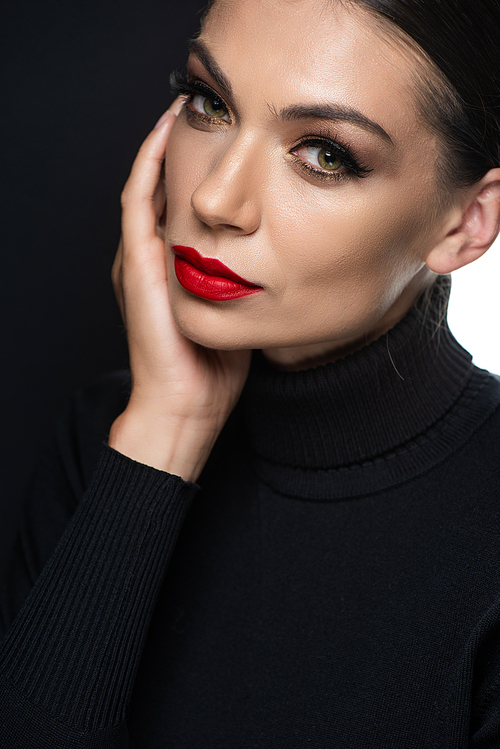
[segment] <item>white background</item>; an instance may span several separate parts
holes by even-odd
[[[500,374],[500,236],[485,255],[478,260],[452,274],[452,287],[448,319],[451,330],[461,345],[472,354],[474,363],[481,368]]]

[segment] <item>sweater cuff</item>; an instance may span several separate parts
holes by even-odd
[[[3,643],[0,652],[0,669],[6,679],[32,703],[84,731],[93,731],[117,724],[123,720],[153,609],[165,570],[197,486],[182,479],[135,462],[105,445],[91,485]]]

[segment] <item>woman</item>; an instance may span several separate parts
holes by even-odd
[[[190,51],[187,74],[173,81],[179,97],[143,144],[123,193],[123,237],[112,274],[128,334],[132,379],[129,399],[125,377],[113,375],[77,398],[35,483],[3,606],[5,636],[1,651],[2,741],[8,747],[237,747],[494,747],[500,741],[499,424],[500,387],[496,378],[474,367],[445,325],[447,274],[481,256],[496,238],[500,219],[499,77],[496,66],[500,4],[485,0],[470,11],[465,3],[286,0],[215,0]],[[167,211],[160,176],[164,157]],[[96,467],[100,438],[110,432]]]

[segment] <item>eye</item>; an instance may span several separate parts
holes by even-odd
[[[341,158],[340,155],[333,146],[326,144],[304,144],[303,146],[295,150],[294,154],[298,156],[313,168],[328,172],[347,172],[348,170]]]
[[[191,103],[193,110],[199,114],[215,119],[230,121],[229,113],[222,99],[215,95],[206,95],[197,93],[192,96]]]

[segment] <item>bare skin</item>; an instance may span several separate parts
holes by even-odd
[[[213,8],[201,36],[204,47],[190,58],[190,74],[211,88],[222,102],[214,119],[214,96],[194,94],[186,104],[177,99],[160,126],[149,135],[140,150],[123,193],[122,238],[113,271],[114,284],[127,330],[133,386],[129,405],[112,426],[109,445],[135,460],[196,481],[224,424],[239,397],[247,376],[252,348],[262,348],[275,367],[299,369],[330,361],[375,339],[401,319],[435,273],[447,273],[475,259],[492,243],[498,230],[500,207],[500,170],[493,170],[478,184],[437,210],[435,171],[437,144],[419,118],[412,88],[411,56],[386,43],[362,13],[334,10],[318,0],[304,0],[291,5],[285,0],[222,0]],[[264,287],[259,293],[229,302],[210,302],[183,289],[174,272],[174,244],[193,246],[205,257],[217,258],[243,277]],[[322,144],[305,145],[302,137],[311,132],[348,145],[370,171],[360,178],[346,160],[325,162]],[[277,118],[275,113],[301,104],[315,107],[327,104],[360,112],[365,121],[311,117],[296,119]],[[231,101],[207,69],[202,51],[207,49],[233,88]],[[160,174],[166,151],[167,223],[162,218],[165,202]]]
[[[238,399],[247,376],[251,355],[251,351],[218,351],[201,348],[179,332],[172,318],[167,287],[164,240],[157,228],[158,218],[163,211],[164,197],[158,183],[167,140],[179,108],[179,102],[174,102],[161,126],[152,132],[141,147],[122,195],[122,236],[113,268],[113,282],[127,331],[133,387],[127,410],[114,421],[109,436],[109,445],[135,460],[193,481],[197,479],[228,416]]]

